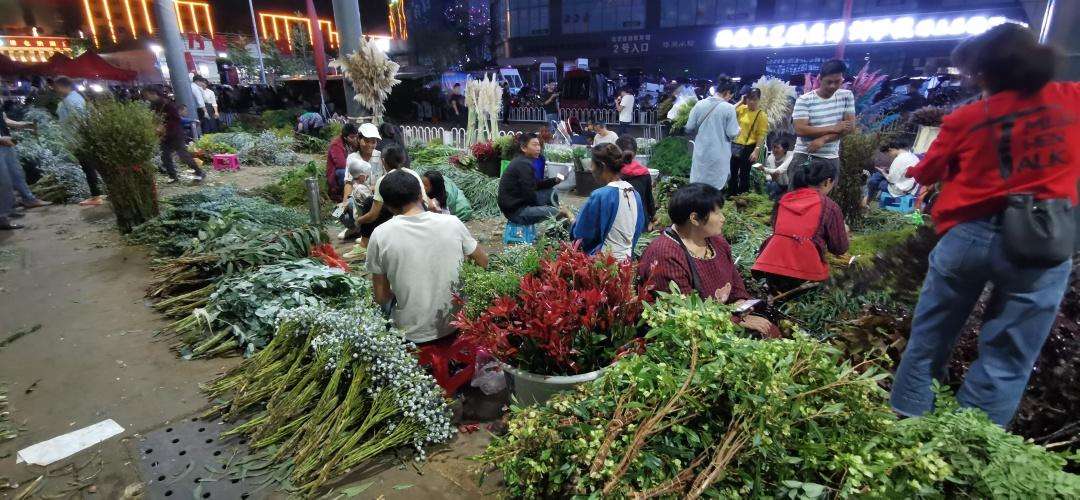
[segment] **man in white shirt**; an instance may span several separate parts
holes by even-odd
[[[903,144],[893,140],[881,147],[880,152],[883,156],[883,160],[888,161],[888,168],[879,168],[870,175],[867,186],[868,195],[864,202],[864,206],[878,199],[880,192],[888,192],[891,197],[898,197],[915,194],[918,186],[914,179],[907,177],[907,171],[921,160]]]
[[[402,330],[409,341],[417,343],[430,342],[451,334],[453,329],[450,323],[454,315],[453,293],[458,281],[460,266],[466,257],[482,267],[487,267],[488,257],[460,220],[454,216],[425,211],[421,199],[422,188],[408,172],[392,171],[381,180],[380,188],[385,204],[396,215],[375,229],[369,241],[366,265],[372,276],[374,299],[382,306],[390,309],[393,324]]]
[[[198,88],[203,98],[204,107],[203,110],[206,116],[202,121],[203,133],[210,133],[216,131],[217,127],[217,120],[219,116],[216,95],[209,85],[209,81],[199,75],[194,82]]]
[[[618,116],[619,126],[617,130],[619,135],[625,134],[629,132],[629,128],[633,121],[635,98],[629,90],[624,89],[620,93],[620,95],[616,102],[616,108],[618,112]]]
[[[205,128],[206,110],[205,98],[201,87],[197,82],[202,78],[199,74],[195,74],[191,83],[190,86],[193,97],[198,119],[201,127]]]
[[[794,167],[801,167],[808,163],[825,162],[833,164],[838,172],[840,167],[839,150],[841,137],[853,131],[855,114],[854,95],[850,90],[842,89],[846,67],[842,61],[834,59],[823,63],[819,71],[819,87],[815,90],[798,97],[793,110],[793,119],[795,132],[798,137],[795,145],[793,163]]]

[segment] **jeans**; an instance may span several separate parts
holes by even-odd
[[[0,224],[6,224],[9,222],[8,217],[13,211],[15,204],[14,185],[8,168],[4,165],[0,165]],[[13,148],[7,147],[0,147],[0,150],[10,150]],[[0,155],[1,158],[7,155]]]
[[[766,191],[768,195],[771,200],[776,201],[787,191],[787,186],[782,185],[775,181],[769,180],[766,184]]]
[[[536,191],[537,201],[537,205],[524,207],[520,209],[507,219],[511,222],[520,225],[532,225],[554,217],[559,213],[558,204],[559,204],[557,195],[553,189],[544,189]]]
[[[617,134],[621,136],[629,133],[631,122],[620,122],[616,130]]]
[[[1056,316],[1067,286],[1072,264],[1070,260],[1050,268],[1020,267],[1005,258],[1000,228],[987,218],[957,225],[946,233],[930,254],[930,267],[915,311],[910,338],[895,377],[890,404],[899,413],[911,416],[922,415],[933,408],[932,379],[944,380],[955,342],[986,284],[991,283],[993,287],[978,340],[978,357],[967,373],[956,398],[962,406],[983,409],[997,425],[1005,426],[1013,417],[1023,394],[1031,372]]]
[[[788,170],[789,178],[794,179],[794,175],[801,170],[805,165],[810,164],[811,166],[819,164],[828,164],[836,173],[834,178],[834,182],[839,181],[840,171],[840,162],[839,158],[826,158],[814,156],[804,153],[794,153],[793,157]]]
[[[872,202],[878,200],[880,193],[888,191],[889,182],[881,172],[875,170],[869,177],[867,185],[868,199]]]
[[[18,159],[13,147],[0,146],[0,162],[2,162],[2,167],[8,172],[9,180],[14,190],[19,194],[23,203],[30,203],[37,201],[37,197],[33,194],[26,180],[25,173]]]
[[[552,131],[556,130],[559,122],[560,121],[558,112],[553,113],[545,112],[545,123],[550,127]]]
[[[755,150],[753,145],[745,145],[733,144],[733,155],[730,162],[731,170],[728,186],[728,194],[733,196],[750,191],[750,180],[752,164],[751,156]]]

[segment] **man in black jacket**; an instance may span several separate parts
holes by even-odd
[[[511,223],[523,225],[531,225],[561,214],[553,191],[553,187],[565,179],[560,175],[538,181],[534,163],[541,153],[541,145],[536,133],[520,134],[517,141],[520,153],[508,166],[500,179],[498,194],[498,202],[500,209]]]

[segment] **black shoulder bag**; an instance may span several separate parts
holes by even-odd
[[[1077,209],[1071,206],[1071,199],[1063,198],[1036,201],[1031,193],[1010,194],[1007,198],[1007,204],[1001,218],[1004,249],[1008,259],[1020,265],[1035,267],[1053,267],[1069,259],[1077,249],[1077,220],[1080,215],[1075,213]]]

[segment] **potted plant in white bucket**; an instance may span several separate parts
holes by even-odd
[[[628,262],[621,262],[608,255],[588,256],[571,244],[565,244],[552,259],[542,260],[536,272],[522,277],[517,295],[497,297],[479,316],[471,318],[463,311],[456,316],[455,324],[465,338],[500,360],[518,404],[526,405],[542,402],[558,392],[595,379],[615,358],[620,348],[633,340],[643,307],[644,291],[635,285],[635,264]]]

